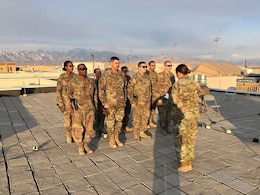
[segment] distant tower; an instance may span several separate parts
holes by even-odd
[[[130,64],[132,64],[132,50],[133,52],[132,48],[130,51],[129,49],[130,60]]]
[[[95,61],[94,57],[94,53],[92,53],[91,57],[92,55],[92,59],[93,65],[92,63],[93,68],[92,66],[94,72],[94,61]]]
[[[215,51],[215,62],[217,62],[217,52],[218,46],[218,42],[220,39],[220,37],[217,37],[213,40],[216,42]]]
[[[175,43],[177,42],[173,43],[174,51],[174,62],[175,64],[176,53],[176,49],[177,43]]]

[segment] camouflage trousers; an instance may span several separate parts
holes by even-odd
[[[176,150],[177,157],[180,161],[181,162],[185,162],[189,160],[193,160],[194,158],[194,150],[196,139],[197,131],[198,133],[197,126],[197,119],[186,119],[184,118],[179,120],[175,118],[174,123],[173,133],[174,135],[174,142]]]
[[[126,128],[124,127],[128,126],[129,119],[131,111],[131,104],[129,100],[127,99],[125,108],[125,112],[123,120],[123,126],[121,127]]]
[[[71,112],[72,114],[72,109],[70,105],[67,105],[67,107],[66,105],[63,113],[64,115],[64,127],[67,137],[71,137],[72,125],[72,121],[73,123]]]
[[[107,132],[109,137],[111,137],[115,135],[115,134],[119,134],[121,130],[122,126],[122,122],[124,115],[124,107],[120,108],[115,108],[114,107],[106,109],[107,113],[106,119],[107,127]]]
[[[159,120],[160,118],[159,123],[160,125],[161,131],[168,131],[169,126],[172,119],[171,114],[172,110],[172,106],[165,104],[167,105],[159,105],[157,106],[159,113]]]
[[[104,124],[105,116],[103,112],[103,106],[99,104],[98,107],[95,112],[95,116],[94,127],[95,131],[99,132],[100,133],[105,133],[103,132],[104,130]]]
[[[93,133],[94,114],[94,110],[83,107],[80,106],[79,109],[74,111],[73,124],[73,129],[72,134],[74,141],[78,144],[83,143],[81,142],[86,141],[88,144],[91,140],[91,137]]]
[[[150,113],[150,104],[148,103],[145,105],[141,105],[143,106],[138,105],[134,108],[133,109],[133,133],[138,136],[141,131],[145,131],[147,128],[147,123],[149,119]]]

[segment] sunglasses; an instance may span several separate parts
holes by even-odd
[[[171,67],[172,67],[172,65],[166,65],[164,66]]]
[[[146,66],[140,66],[138,67],[147,68],[147,66]]]
[[[86,70],[87,70],[87,68],[80,68],[77,70],[83,70],[81,71]]]
[[[73,65],[69,65],[68,67],[75,67]]]

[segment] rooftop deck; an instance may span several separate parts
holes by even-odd
[[[113,194],[142,194],[172,194],[176,195],[187,194],[246,194],[253,195],[260,194],[260,143],[252,142],[253,138],[260,138],[260,97],[237,94],[233,102],[228,98],[223,101],[223,92],[210,92],[216,97],[218,102],[221,106],[220,110],[221,116],[210,110],[202,115],[200,123],[211,124],[211,130],[200,126],[196,146],[196,157],[193,170],[186,173],[179,173],[172,167],[176,162],[176,158],[172,135],[163,136],[155,129],[148,129],[154,139],[141,141],[140,143],[135,142],[131,133],[122,134],[121,137],[125,144],[123,148],[113,149],[109,148],[108,140],[95,138],[91,141],[91,146],[95,151],[92,155],[79,156],[75,143],[69,144],[65,143],[65,134],[63,128],[63,115],[56,106],[55,93],[39,93],[31,94],[25,97],[0,97],[0,146],[1,150],[0,157],[0,193],[5,194]],[[32,147],[36,145],[40,147],[38,151],[32,151]],[[227,129],[231,130],[232,134],[224,133]]]

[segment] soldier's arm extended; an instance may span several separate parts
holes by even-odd
[[[127,89],[128,98],[131,104],[132,104],[136,103],[134,101],[135,98],[134,93],[134,89],[136,82],[136,80],[134,76],[130,79]]]
[[[57,81],[56,94],[57,105],[58,104],[59,106],[63,106],[62,95],[62,79],[60,75]]]
[[[57,81],[56,94],[56,99],[58,108],[62,111],[60,112],[64,112],[64,105],[62,95],[62,76],[60,75]]]
[[[126,103],[128,96],[128,91],[127,90],[128,86],[128,82],[126,77],[124,77],[124,98]]]
[[[104,105],[108,104],[106,97],[106,82],[105,73],[104,73],[99,80],[98,85],[98,92],[99,98],[103,106],[106,106]]]
[[[76,101],[75,103],[74,90],[74,86],[72,82],[70,82],[74,80],[71,80],[68,84],[68,94],[70,99],[71,105],[71,107],[73,107],[72,104],[76,104],[78,103]],[[76,110],[75,107],[75,105],[74,106],[75,111]],[[77,105],[76,106],[77,108]]]
[[[97,87],[98,83],[99,82],[95,83],[96,82],[93,78],[92,82],[93,82],[92,88],[93,88],[92,94],[91,94],[93,98],[92,100],[94,105],[95,109],[97,109],[98,103],[98,85]]]
[[[173,100],[173,103],[177,105],[177,107],[180,101],[180,94],[181,96],[180,91],[181,93],[180,89],[181,91],[180,86],[178,82],[174,84],[171,92]]]

